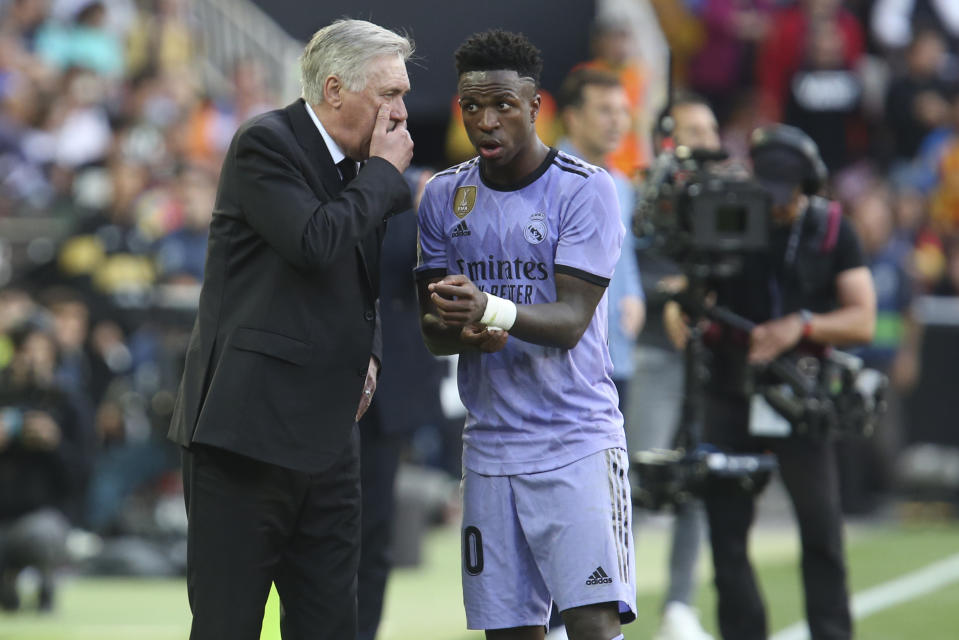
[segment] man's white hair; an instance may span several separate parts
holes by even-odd
[[[365,87],[368,80],[369,64],[372,59],[385,55],[398,55],[406,62],[413,53],[414,47],[412,40],[368,21],[345,19],[336,21],[316,32],[311,39],[300,58],[302,96],[310,105],[323,103],[323,87],[327,78],[332,75],[337,76],[348,90],[359,91]]]

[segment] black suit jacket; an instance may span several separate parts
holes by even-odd
[[[256,117],[239,127],[224,161],[211,225],[203,287],[168,437],[183,446],[204,443],[289,468],[313,472],[322,470],[343,450],[352,427],[371,353],[380,357],[377,305],[380,246],[387,216],[410,207],[410,191],[400,172],[383,158],[372,157],[345,189],[321,136],[301,101]]]

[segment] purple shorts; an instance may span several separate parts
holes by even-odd
[[[572,607],[618,601],[621,621],[630,622],[636,618],[634,550],[631,528],[631,507],[627,453],[621,449],[606,449],[554,470],[526,475],[486,476],[465,470],[463,483],[464,505],[462,548],[462,579],[468,629],[491,629],[546,625],[554,599],[561,611]]]

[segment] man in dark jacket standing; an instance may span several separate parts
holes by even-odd
[[[188,593],[194,617],[191,639],[258,639],[271,582],[276,584],[283,610],[281,625],[284,638],[353,638],[356,633],[356,574],[359,551],[360,505],[357,425],[375,390],[379,367],[378,282],[380,245],[388,216],[410,207],[410,193],[402,174],[413,156],[403,96],[410,90],[405,64],[413,49],[410,40],[366,21],[340,20],[316,32],[301,57],[303,98],[285,108],[261,115],[240,126],[224,161],[211,227],[203,289],[169,436],[185,448],[183,471],[188,518]]]

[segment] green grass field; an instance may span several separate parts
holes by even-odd
[[[0,640],[181,640],[188,636],[189,620],[184,583],[178,580],[156,581],[75,578],[66,580],[58,593],[58,606],[55,613],[41,616],[28,611],[14,616],[0,614]],[[483,634],[466,631],[459,583],[458,532],[454,527],[432,531],[425,543],[421,567],[396,571],[390,583],[380,639],[385,640],[479,640]],[[853,592],[858,593],[959,554],[959,523],[918,526],[850,527],[847,546]],[[857,622],[857,637],[866,640],[955,640],[959,634],[959,579],[946,580],[944,584],[926,595],[875,612]],[[754,533],[753,551],[769,609],[771,631],[776,632],[801,620],[801,595],[796,556],[798,543],[794,530],[784,529],[761,528]],[[637,538],[637,569],[639,620],[623,629],[627,640],[647,640],[652,637],[665,578],[666,534],[661,526],[648,532],[641,530]],[[698,604],[708,629],[714,629],[714,594],[709,580],[708,557],[700,567],[703,579]],[[274,596],[269,603],[262,640],[279,640],[277,603]]]

